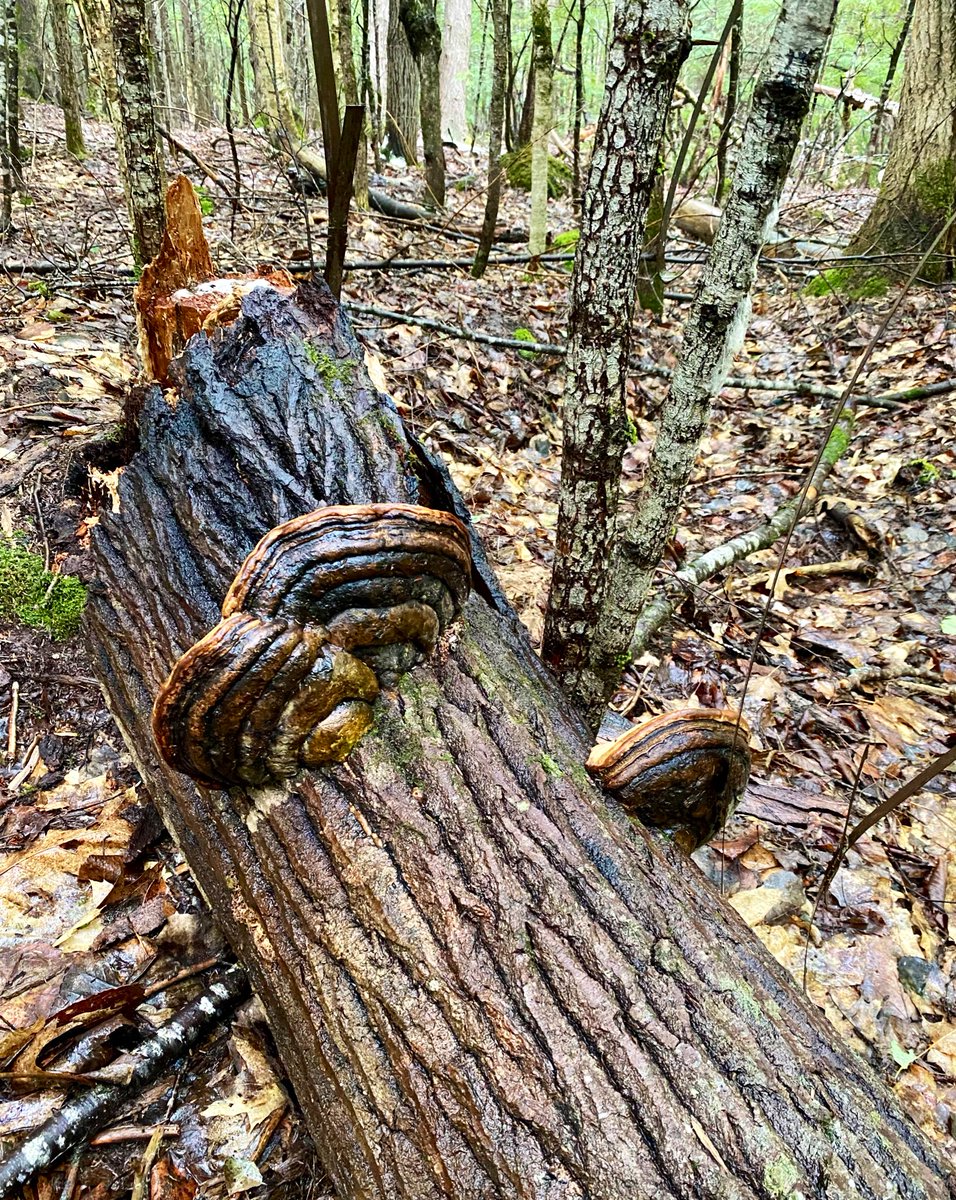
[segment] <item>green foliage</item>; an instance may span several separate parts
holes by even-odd
[[[514,330],[513,336],[516,340],[533,343],[537,340],[532,332],[528,328],[520,327]],[[534,359],[536,351],[518,351],[520,357],[527,359]]]
[[[206,188],[201,185],[196,185],[195,190],[199,202],[200,210],[203,216],[211,216],[215,211],[215,203],[212,197]]]
[[[44,280],[37,280],[29,282],[26,290],[45,299],[51,298],[53,294],[51,286]]]
[[[573,229],[559,233],[553,240],[551,248],[555,251],[567,251],[576,252],[577,246],[580,239],[580,229]]]
[[[46,629],[57,641],[67,638],[77,631],[86,602],[86,589],[74,576],[55,574],[45,569],[42,556],[29,551],[21,540],[14,540],[0,545],[0,620],[17,621],[29,627]]]
[[[510,186],[530,192],[532,167],[531,168],[532,151],[530,145],[526,145],[501,156],[501,162]],[[548,162],[548,195],[552,200],[565,196],[570,190],[572,175],[570,167],[561,159],[549,155]]]

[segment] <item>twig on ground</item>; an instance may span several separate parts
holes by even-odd
[[[101,1084],[67,1100],[57,1114],[6,1156],[0,1167],[0,1200],[18,1191],[38,1173],[68,1154],[108,1121],[125,1104],[138,1095],[170,1065],[196,1046],[213,1030],[223,1023],[249,994],[249,984],[240,967],[234,965],[198,997],[182,1008],[150,1038],[124,1058],[132,1067],[125,1084]]]

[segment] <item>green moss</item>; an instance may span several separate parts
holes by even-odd
[[[525,342],[534,342],[537,340],[529,329],[522,327],[515,329],[513,335],[514,339]],[[523,350],[518,352],[520,357],[527,359],[534,359],[536,352]]]
[[[956,164],[947,159],[942,159],[920,170],[915,174],[913,187],[921,208],[927,213],[938,220],[946,221],[952,213],[956,202]]]
[[[576,252],[577,246],[580,239],[580,229],[573,229],[561,233],[555,236],[552,243],[552,249],[556,251],[569,251]]]
[[[884,295],[889,286],[889,278],[882,272],[869,267],[861,268],[846,265],[832,268],[822,272],[808,283],[805,290],[810,296],[825,296],[837,294],[850,299],[859,299],[874,298]]]
[[[303,344],[306,356],[310,363],[316,368],[316,372],[329,389],[336,383],[340,383],[346,386],[351,384],[356,364],[352,359],[338,359],[306,340]]]
[[[29,551],[19,540],[0,544],[0,620],[19,622],[30,627],[46,629],[57,641],[67,638],[76,632],[86,603],[86,588],[73,576],[56,574],[45,569],[42,557]]]
[[[538,762],[542,767],[545,773],[549,778],[558,779],[564,778],[564,772],[559,764],[547,754],[542,754],[535,757],[534,761]]]
[[[782,1200],[800,1195],[795,1190],[799,1175],[796,1165],[791,1159],[783,1155],[778,1155],[769,1162],[764,1169],[763,1182],[765,1190],[771,1195]]]
[[[531,185],[531,145],[526,145],[501,156],[501,163],[505,170],[506,176],[510,185],[521,190],[530,191]],[[548,164],[548,196],[553,200],[569,194],[572,176],[571,170],[563,160],[549,155]]]
[[[211,216],[215,211],[215,203],[208,190],[201,185],[194,187],[199,202],[200,210],[203,216]]]

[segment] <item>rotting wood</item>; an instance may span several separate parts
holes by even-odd
[[[324,290],[305,284],[294,299],[263,286],[242,297],[242,315],[229,327],[194,339],[170,372],[176,405],[153,388],[142,415],[140,452],[120,478],[120,512],[104,514],[94,536],[102,587],[91,597],[88,628],[98,675],[144,779],[265,1005],[294,1090],[339,1197],[601,1198],[781,1196],[933,1198],[956,1195],[948,1169],[869,1068],[843,1046],[819,1013],[684,858],[632,826],[597,790],[584,770],[589,735],[529,646],[475,544],[476,590],[433,662],[417,667],[378,703],[377,726],[344,763],[285,788],[226,793],[203,789],[159,763],[148,731],[152,699],[175,659],[214,624],[224,594],[239,564],[262,533],[290,517],[325,504],[397,500],[464,511],[445,474],[406,433],[392,405],[371,385],[346,319]]]

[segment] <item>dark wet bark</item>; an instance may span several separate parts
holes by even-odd
[[[299,1102],[340,1200],[451,1197],[473,1200],[802,1197],[939,1198],[955,1194],[944,1168],[870,1069],[841,1045],[825,1021],[689,863],[636,829],[596,791],[582,767],[590,739],[495,587],[477,547],[476,590],[431,663],[418,667],[379,700],[376,727],[344,763],[279,790],[225,793],[198,788],[157,761],[149,729],[151,701],[174,659],[213,624],[232,575],[260,535],[279,522],[323,504],[395,499],[463,510],[443,474],[407,436],[390,402],[373,390],[354,339],[329,297],[309,285],[296,304],[265,288],[244,298],[244,317],[222,335],[194,338],[178,372],[175,408],[154,388],[143,412],[140,453],[120,478],[120,513],[105,515],[94,536],[102,587],[91,597],[88,634],[111,709],[208,902],[261,996]],[[325,355],[338,362],[333,384],[322,379]]]

